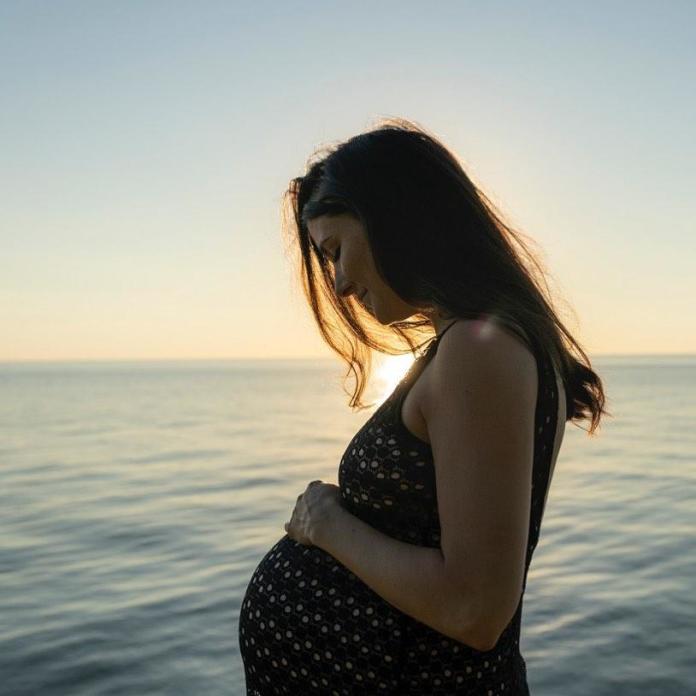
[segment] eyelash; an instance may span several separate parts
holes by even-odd
[[[340,245],[336,250],[335,254],[333,258],[328,255],[329,254],[324,253],[324,258],[334,263],[335,263],[339,260],[340,254]]]

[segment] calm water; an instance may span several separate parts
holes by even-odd
[[[280,537],[298,496],[312,478],[335,483],[338,463],[348,441],[371,413],[351,414],[341,387],[342,366],[333,362],[250,362],[0,365],[0,693],[14,696],[138,694],[245,695],[244,678],[237,643],[237,621],[242,594],[257,563]],[[696,695],[696,358],[645,358],[595,358],[594,365],[605,382],[612,413],[594,439],[569,423],[553,481],[539,543],[529,572],[521,641],[533,696]]]

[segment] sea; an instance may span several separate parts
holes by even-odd
[[[337,484],[338,463],[349,441],[398,380],[376,380],[366,395],[377,402],[371,409],[351,412],[343,362],[329,360],[0,363],[0,694],[8,696],[80,696],[141,695],[244,696],[246,691],[237,633],[241,600],[256,565],[282,535],[297,497],[314,478]],[[603,382],[611,415],[591,437],[583,424],[567,423],[537,547],[528,576],[520,644],[532,696],[684,696],[696,694],[696,356],[589,356]]]

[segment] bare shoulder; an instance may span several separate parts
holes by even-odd
[[[425,416],[431,444],[436,475],[438,512],[441,525],[441,546],[447,572],[458,587],[465,587],[470,597],[474,597],[478,613],[470,625],[477,626],[483,644],[494,645],[514,615],[523,586],[530,514],[535,440],[535,405],[538,389],[536,359],[530,348],[513,329],[493,323],[465,320],[451,326],[442,337],[430,365],[432,369]]]
[[[463,396],[468,391],[489,393],[493,397],[502,390],[510,397],[535,401],[538,382],[536,359],[529,345],[510,328],[497,322],[478,320],[458,320],[441,339],[433,358],[427,391],[424,395],[422,407],[424,417],[433,412],[433,405],[442,399],[443,395],[454,390]]]

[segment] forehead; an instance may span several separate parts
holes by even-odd
[[[308,221],[306,225],[310,236],[317,245],[321,245],[324,241],[333,236],[340,236],[352,233],[360,223],[352,215],[345,214],[334,216],[323,215]]]

